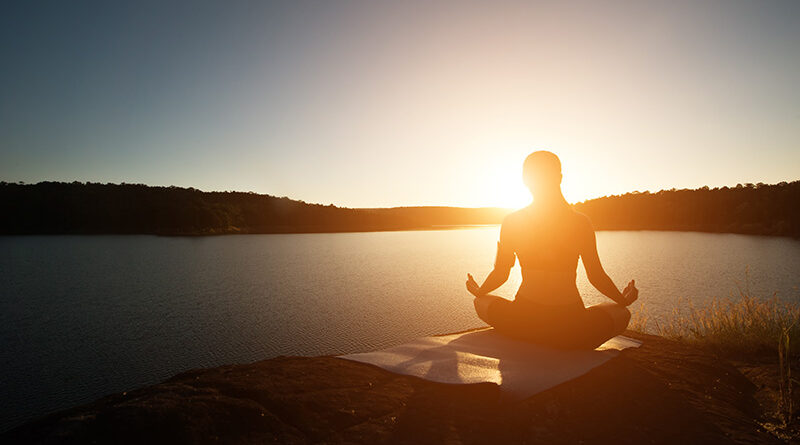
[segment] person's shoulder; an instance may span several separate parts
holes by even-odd
[[[573,220],[578,227],[585,230],[594,231],[592,222],[590,218],[586,215],[575,210],[571,208],[571,215]]]
[[[503,237],[516,237],[517,235],[525,224],[525,216],[524,209],[520,209],[506,215],[503,220],[501,226],[501,233]]]
[[[510,213],[505,216],[502,222],[502,226],[513,226],[523,222],[526,218],[529,212],[527,208],[523,208],[518,210],[517,210]]]

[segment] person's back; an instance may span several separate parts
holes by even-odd
[[[591,228],[586,217],[565,205],[556,208],[544,209],[533,204],[509,215],[504,221],[501,230],[497,261],[509,263],[513,266],[514,257],[518,258],[522,273],[522,283],[516,295],[516,300],[554,306],[569,305],[583,305],[576,284],[576,271],[579,257],[587,239],[587,233]]]
[[[467,288],[475,297],[474,303],[478,316],[502,333],[532,341],[566,347],[593,348],[624,330],[630,318],[630,312],[624,307],[636,300],[639,294],[632,280],[621,293],[602,268],[597,252],[594,232],[588,218],[572,210],[563,197],[560,187],[562,177],[560,161],[552,152],[538,151],[528,156],[523,167],[523,177],[535,200],[530,206],[508,215],[502,225],[494,269],[480,287],[468,273]],[[583,261],[589,280],[600,292],[616,302],[584,308],[576,283],[576,271],[579,256]],[[506,281],[517,258],[521,264],[523,281],[513,302],[488,294]]]

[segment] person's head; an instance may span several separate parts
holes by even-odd
[[[525,160],[523,166],[523,178],[524,182],[534,196],[540,196],[549,195],[558,192],[560,195],[560,186],[562,178],[560,159],[554,153],[547,151],[537,151],[530,154]]]

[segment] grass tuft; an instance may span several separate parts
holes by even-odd
[[[799,382],[792,375],[792,368],[797,366],[797,359],[800,348],[800,303],[780,301],[774,293],[770,299],[753,298],[747,286],[743,289],[740,285],[739,298],[725,299],[714,298],[706,306],[698,308],[691,303],[679,300],[670,317],[660,321],[651,317],[646,307],[642,306],[634,312],[629,329],[651,333],[690,344],[712,353],[734,359],[778,357],[779,371],[777,416],[781,421],[780,429],[784,429],[793,422],[795,414],[795,403],[793,391]]]
[[[709,304],[703,307],[696,307],[690,302],[684,303],[680,301],[666,320],[659,321],[651,318],[647,309],[643,307],[636,311],[630,323],[631,329],[655,334],[685,342],[715,353],[730,356],[777,355],[781,347],[786,357],[795,356],[800,350],[800,307],[797,303],[780,301],[775,294],[771,298],[763,299],[755,298],[745,292],[740,292],[740,299],[725,299],[713,298]]]

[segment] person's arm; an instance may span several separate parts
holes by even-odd
[[[581,256],[589,281],[600,292],[620,305],[627,306],[633,303],[638,297],[638,290],[636,289],[634,279],[630,282],[623,292],[620,292],[611,279],[604,270],[600,261],[596,246],[596,237],[593,229],[589,226],[587,230],[586,241]]]
[[[477,297],[485,295],[499,287],[506,282],[510,274],[510,267],[502,267],[498,268],[497,264],[484,281],[482,285],[478,286],[471,274],[468,274],[467,284],[467,288],[471,293]]]
[[[496,289],[506,282],[510,274],[510,270],[515,264],[516,260],[516,256],[511,246],[508,223],[505,220],[501,227],[500,240],[497,246],[497,252],[494,267],[481,286],[479,286],[470,273],[467,276],[467,280],[466,284],[468,291],[477,297],[483,296]]]

